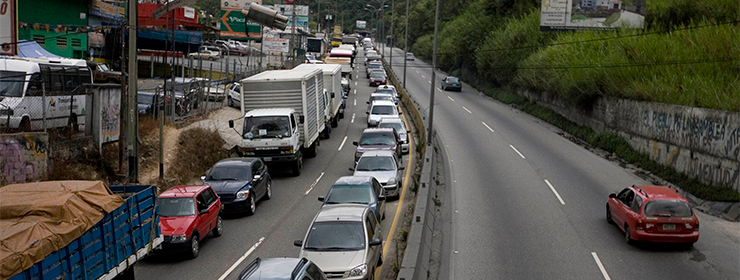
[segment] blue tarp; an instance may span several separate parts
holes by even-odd
[[[175,30],[175,41],[178,43],[183,43],[199,45],[202,41],[203,33],[202,31],[189,31]],[[158,40],[166,40],[171,39],[171,30],[141,30],[137,32],[139,38],[144,38]]]
[[[18,56],[20,57],[37,58],[41,57],[56,58],[62,58],[62,57],[54,54],[46,50],[42,47],[35,41],[29,41],[25,40],[18,43]]]

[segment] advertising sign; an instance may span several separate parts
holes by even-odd
[[[220,21],[218,23],[220,30],[220,38],[225,39],[256,40],[260,40],[260,28],[259,24],[247,21],[245,16],[241,14],[242,9],[248,7],[249,3],[256,3],[261,5],[262,1],[260,0],[222,0],[221,5]]]
[[[357,22],[356,20],[356,28],[361,29],[365,29],[366,27],[366,21],[362,21],[358,20]]]
[[[16,20],[16,0],[0,0],[0,55],[8,55],[13,56],[17,54],[17,44],[16,29],[17,25]]]
[[[545,31],[571,29],[614,29],[619,27],[644,28],[645,8],[645,4],[646,0],[543,0],[541,8],[540,30]]]
[[[276,11],[281,14],[286,15],[286,16],[293,15],[293,5],[275,4],[277,5],[274,5]],[[309,7],[305,5],[295,5],[296,13],[299,16],[308,16],[309,14]]]
[[[190,7],[184,7],[184,17],[187,18],[191,19],[195,19],[195,9]]]

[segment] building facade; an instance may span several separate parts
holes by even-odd
[[[32,1],[17,1],[18,40],[35,40],[43,47],[50,52],[64,57],[85,59],[88,55],[88,35],[84,30],[88,25],[89,21],[88,17],[90,0],[36,0]]]

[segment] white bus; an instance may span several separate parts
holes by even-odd
[[[45,122],[46,128],[52,128],[69,126],[76,132],[79,128],[79,124],[84,124],[86,84],[94,83],[91,71],[84,60],[71,59],[0,57],[0,128],[24,131],[43,130]]]

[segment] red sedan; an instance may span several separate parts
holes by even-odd
[[[200,239],[204,238],[207,234],[212,232],[214,237],[220,237],[223,232],[223,226],[221,214],[222,206],[219,198],[210,186],[176,186],[160,194],[158,198],[158,213],[160,217],[159,223],[164,239],[161,249],[170,250],[185,251],[187,256],[191,258],[197,258],[199,251]]]
[[[380,72],[373,72],[370,77],[369,84],[371,86],[387,85],[387,77],[384,73]]]
[[[617,224],[619,228],[624,231],[626,243],[632,243],[636,241],[665,242],[676,242],[692,244],[699,240],[699,222],[690,205],[675,189],[664,186],[632,186],[624,189],[618,194],[610,193],[606,208],[606,218],[608,222]]]

